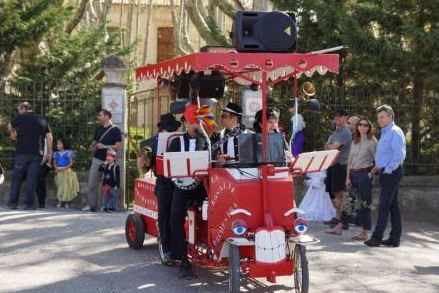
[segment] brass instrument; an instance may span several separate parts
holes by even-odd
[[[153,156],[153,151],[151,147],[152,146],[146,145],[141,149],[139,145],[137,144],[135,140],[128,135],[126,135],[129,144],[133,147],[136,154],[137,159],[142,161],[142,166],[138,166],[140,171],[147,173],[151,168]]]
[[[316,90],[314,85],[310,82],[305,82],[302,86],[302,90],[304,94],[308,97],[314,96],[316,94]]]

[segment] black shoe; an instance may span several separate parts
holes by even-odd
[[[182,261],[180,265],[179,279],[194,279],[195,277],[192,270],[192,264],[187,261]]]
[[[343,229],[344,230],[348,230],[349,228],[349,224],[343,224],[342,230]]]
[[[45,208],[45,204],[43,203],[39,203],[38,209],[39,208],[40,209],[44,209]]]
[[[17,208],[17,204],[13,204],[9,203],[8,205],[9,209],[14,210],[18,209]]]
[[[338,224],[340,220],[336,218],[333,218],[329,221],[324,221],[323,223],[327,225],[332,225],[334,226]]]
[[[174,264],[174,260],[173,260],[170,252],[165,252],[163,256],[162,263],[163,265],[168,266],[173,266]]]
[[[32,206],[26,206],[22,209],[25,210],[36,210],[36,207]]]
[[[400,245],[400,243],[398,242],[396,242],[389,238],[390,239],[388,239],[381,241],[381,244],[385,246],[392,247],[399,247]]]
[[[368,240],[364,242],[364,244],[370,247],[379,247],[381,243],[381,240],[380,239],[374,238],[373,237]]]

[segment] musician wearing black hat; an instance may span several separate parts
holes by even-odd
[[[158,203],[158,224],[160,236],[160,240],[163,251],[163,258],[162,260],[164,265],[173,265],[173,261],[171,255],[171,228],[170,221],[171,207],[174,189],[174,184],[171,179],[168,179],[162,176],[157,176],[155,168],[155,161],[157,154],[158,142],[159,134],[157,133],[156,135],[140,143],[140,149],[150,148],[151,151],[148,156],[144,155],[137,158],[137,165],[140,172],[146,173],[150,170],[152,170],[156,176],[156,181],[155,192]],[[158,132],[176,132],[181,125],[170,112],[162,115],[158,124]]]
[[[219,134],[213,141],[212,149],[218,157],[218,161],[221,163],[232,160],[237,160],[238,154],[238,138],[239,134],[248,132],[245,127],[241,122],[242,116],[242,108],[238,105],[234,103],[228,103],[225,108],[222,109],[221,122],[224,127]]]

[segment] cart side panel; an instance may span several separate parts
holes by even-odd
[[[155,194],[155,179],[147,178],[149,179],[142,179],[138,178],[135,181],[133,208],[134,212],[141,215],[144,222],[145,228],[145,232],[150,235],[157,237],[158,233],[157,224],[158,212],[157,200]]]

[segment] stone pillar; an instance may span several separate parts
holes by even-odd
[[[102,107],[111,110],[112,114],[112,121],[122,132],[124,134],[128,133],[128,125],[127,120],[128,116],[127,107],[127,96],[126,89],[125,74],[127,67],[126,63],[120,58],[115,56],[111,56],[104,59],[102,63],[102,70],[106,77],[101,96],[102,100]],[[122,148],[117,152],[117,162],[120,168],[121,176],[120,189],[118,203],[118,208],[126,210],[125,197],[126,199],[126,174],[127,170],[126,165],[126,144],[124,139],[122,144]]]

